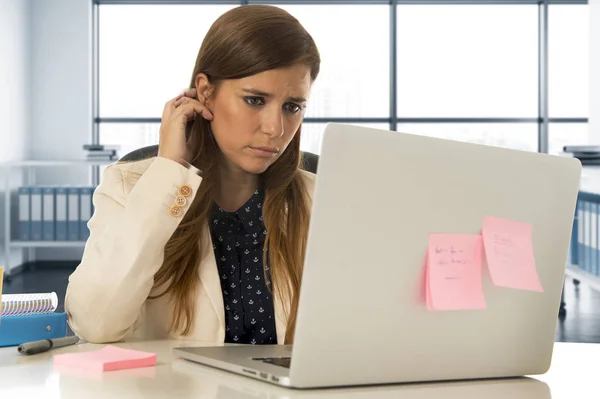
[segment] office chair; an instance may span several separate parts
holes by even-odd
[[[149,158],[154,157],[158,155],[158,145],[152,145],[143,147],[130,152],[119,159],[119,161],[131,162],[136,161],[140,161]],[[318,162],[319,160],[319,156],[313,153],[307,152],[302,152],[303,158],[301,167],[302,169],[312,173],[317,173]]]

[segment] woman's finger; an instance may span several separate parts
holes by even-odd
[[[204,119],[211,120],[213,119],[213,114],[202,104],[195,100],[185,101],[181,106],[177,107],[175,112],[174,117],[181,116],[185,116],[187,121],[188,120],[195,118],[194,113],[201,115]]]
[[[176,100],[173,105],[175,109],[176,108],[177,108],[188,101],[191,100],[189,97],[181,97]]]
[[[194,88],[189,88],[191,89],[186,89],[183,93],[184,96],[192,98],[196,98],[196,89]]]

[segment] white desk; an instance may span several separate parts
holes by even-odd
[[[116,344],[122,347],[153,352],[157,353],[157,367],[102,373],[80,372],[76,373],[54,370],[52,359],[53,354],[99,349],[104,345],[82,344],[32,356],[19,356],[14,347],[0,349],[0,398],[42,398],[46,399],[63,398],[170,398],[216,398],[225,399],[270,398],[338,398],[342,399],[370,398],[435,399],[440,398],[481,399],[596,399],[600,398],[600,344],[580,344],[556,343],[552,367],[547,374],[533,378],[527,378],[466,382],[418,384],[302,391],[277,387],[270,384],[203,366],[173,357],[172,347],[194,345],[194,342],[162,341],[150,341]]]

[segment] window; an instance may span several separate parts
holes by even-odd
[[[196,56],[206,32],[217,17],[232,7],[215,5],[105,5],[101,7],[99,32],[100,88],[100,117],[160,117],[165,102],[176,95],[189,84]],[[306,117],[366,117],[387,116],[389,112],[389,8],[384,5],[310,6],[282,6],[298,18],[314,38],[321,52],[322,60],[321,74],[313,88],[307,111]],[[331,25],[323,24],[322,20],[338,20],[333,36]],[[135,30],[130,24],[135,21]]]
[[[346,122],[386,129],[395,125],[397,130],[532,151],[538,150],[538,118],[538,99],[540,92],[538,71],[547,61],[539,58],[539,43],[543,37],[539,20],[545,6],[512,0],[506,4],[475,0],[449,4],[420,0],[392,5],[381,2],[362,4],[351,0],[322,4],[309,1],[299,5],[292,1],[268,2],[282,7],[297,17],[315,39],[322,58],[321,72],[310,95],[302,136],[302,150],[320,153],[322,132],[327,121]],[[99,113],[95,115],[100,143],[121,145],[121,155],[143,146],[158,143],[159,122],[164,104],[189,85],[196,55],[207,30],[220,15],[244,2],[203,1],[170,2],[162,0],[127,2],[95,0],[98,17],[99,68],[98,95]],[[560,153],[565,144],[588,144],[589,26],[589,6],[581,4],[557,4],[552,0],[548,6],[548,55],[549,153]],[[392,7],[396,7],[395,36],[390,26]],[[391,63],[392,47],[396,50],[395,64]],[[395,72],[396,84],[391,86],[391,72]]]
[[[99,14],[99,117],[160,118],[165,103],[189,86],[197,54],[203,39],[213,21],[233,6],[209,5],[102,5]]]
[[[160,123],[101,123],[99,132],[100,138],[100,144],[119,146],[118,155],[123,156],[139,148],[159,143],[159,135]]]
[[[399,117],[536,117],[538,110],[538,7],[534,5],[400,5],[397,10],[398,94],[397,111]]]
[[[586,118],[588,116],[589,100],[588,94],[589,78],[589,6],[575,5],[552,5],[549,9],[548,40],[549,46],[548,77],[549,83],[548,104],[550,117]]]
[[[389,102],[390,94],[389,81],[390,55],[389,6],[381,5],[294,5],[296,6],[281,6],[296,17],[315,40],[321,55],[321,69],[320,74],[312,89],[305,117],[387,117],[389,113]],[[336,21],[334,24],[323,21]]]
[[[425,124],[399,124],[397,130],[405,133],[416,134],[447,139],[502,147],[530,151],[537,151],[538,143],[538,127],[536,123],[497,123],[481,124],[473,123]]]
[[[589,145],[588,123],[549,123],[549,154],[562,154],[564,146],[581,145]]]

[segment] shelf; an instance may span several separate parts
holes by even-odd
[[[12,247],[23,248],[29,248],[33,247],[42,248],[84,248],[86,241],[11,241],[9,245]]]
[[[59,168],[72,169],[82,167],[93,173],[92,177],[95,182],[98,178],[97,174],[99,167],[117,164],[118,159],[96,159],[92,160],[86,159],[86,153],[81,153],[70,159],[31,159],[0,162],[0,189],[4,180],[3,194],[4,200],[4,210],[2,219],[9,221],[3,226],[4,236],[0,245],[0,254],[3,258],[0,264],[4,264],[7,277],[11,274],[11,250],[18,249],[23,250],[23,259],[34,261],[36,253],[32,249],[41,248],[76,248],[81,249],[85,248],[86,241],[19,241],[17,235],[12,235],[11,216],[12,207],[11,202],[17,188],[13,173],[20,168],[23,173],[22,177],[17,173],[19,184],[35,185],[36,179],[36,173],[40,170],[51,169],[52,174],[56,169],[57,177],[61,176]],[[11,240],[13,236],[18,239]]]

